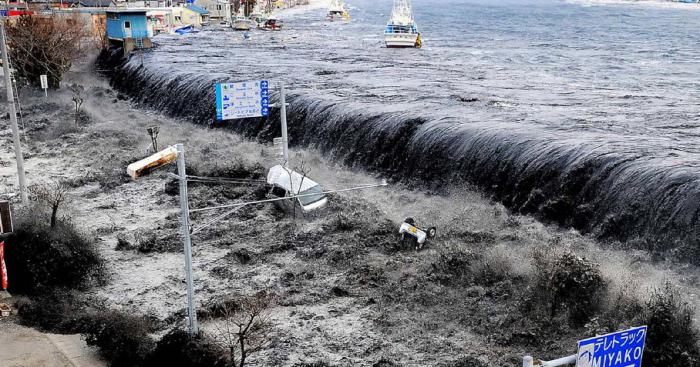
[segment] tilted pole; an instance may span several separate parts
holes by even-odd
[[[9,65],[9,60],[6,42],[5,29],[6,15],[0,21],[0,45],[2,56],[4,80],[7,96],[8,109],[10,118],[14,148],[15,153],[21,200],[24,205],[28,204],[26,181],[23,156],[21,148],[19,131],[17,119],[17,113],[14,98],[14,94]]]
[[[280,81],[280,111],[281,127],[283,143],[283,159],[285,163],[285,167],[287,167],[289,162],[288,141],[287,124],[286,103],[284,83]]]
[[[194,304],[194,295],[192,269],[191,237],[189,225],[189,214],[186,171],[184,149],[184,147],[181,143],[176,145],[177,155],[177,164],[179,180],[179,185],[181,212],[181,233],[184,245],[185,265],[187,289],[188,307],[188,327],[189,335],[193,336],[198,334],[198,330],[196,310]]]

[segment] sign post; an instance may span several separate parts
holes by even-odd
[[[41,75],[40,74],[40,78],[41,88],[44,90],[45,94],[45,99],[49,98],[48,97],[47,91],[48,89],[48,84],[47,75],[45,74]]]
[[[578,342],[578,350],[577,354],[550,361],[535,361],[530,355],[523,358],[523,367],[552,367],[565,366],[575,364],[576,367],[641,367],[643,353],[647,330],[647,326],[642,326],[626,330],[582,340]]]
[[[643,326],[622,331],[579,341],[576,362],[576,367],[641,367],[644,347],[647,330],[647,326]]]
[[[218,120],[225,120],[258,117],[265,117],[269,116],[270,107],[269,84],[268,80],[261,80],[259,81],[253,81],[233,83],[220,83],[215,85],[216,103],[216,114]],[[280,82],[280,116],[282,139],[282,148],[284,164],[287,167],[289,160],[287,125],[285,87],[284,83]]]
[[[194,301],[194,294],[192,268],[191,236],[189,222],[189,212],[187,188],[187,184],[186,169],[184,153],[184,145],[180,143],[176,145],[177,155],[177,165],[179,180],[179,184],[181,211],[181,233],[184,245],[185,263],[187,289],[188,307],[188,325],[189,335],[193,336],[198,334],[197,316]]]
[[[220,83],[215,85],[216,101],[216,112],[218,120],[226,120],[259,117],[265,117],[269,115],[269,83],[264,79],[259,81],[253,81],[233,83]]]

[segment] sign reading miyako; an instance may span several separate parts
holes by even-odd
[[[217,120],[225,120],[269,116],[269,86],[268,81],[264,80],[254,81],[232,83],[220,83],[215,85]]]
[[[641,365],[645,341],[647,330],[647,326],[644,326],[596,337],[579,341],[576,363],[576,367],[640,367]]]

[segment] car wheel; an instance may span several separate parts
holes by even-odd
[[[436,227],[430,227],[427,232],[428,236],[428,237],[433,238],[436,236]]]
[[[409,224],[413,226],[415,225],[415,220],[411,217],[406,217],[404,220],[404,222]]]

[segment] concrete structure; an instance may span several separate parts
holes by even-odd
[[[232,6],[228,0],[196,0],[196,4],[197,6],[207,10],[210,18],[212,22],[231,22]]]
[[[125,52],[129,52],[135,49],[148,48],[153,47],[150,38],[153,32],[149,27],[147,19],[147,10],[143,9],[110,9],[106,11],[106,32],[109,42],[115,45],[123,46]]]
[[[104,9],[96,8],[86,8],[71,8],[53,9],[50,16],[54,18],[71,19],[77,22],[81,22],[85,26],[85,30],[89,33],[91,38],[97,42],[101,42],[106,33],[106,17]]]
[[[147,11],[147,19],[149,28],[152,30],[152,36],[157,35],[163,33],[169,33],[172,29],[173,25],[175,24],[173,14],[173,8],[154,8]]]
[[[209,24],[209,19],[208,12],[204,9],[200,7],[190,5],[188,6],[180,6],[172,8],[172,12],[174,21],[174,25],[178,26],[185,25],[191,25],[197,28],[201,28],[201,27]]]

